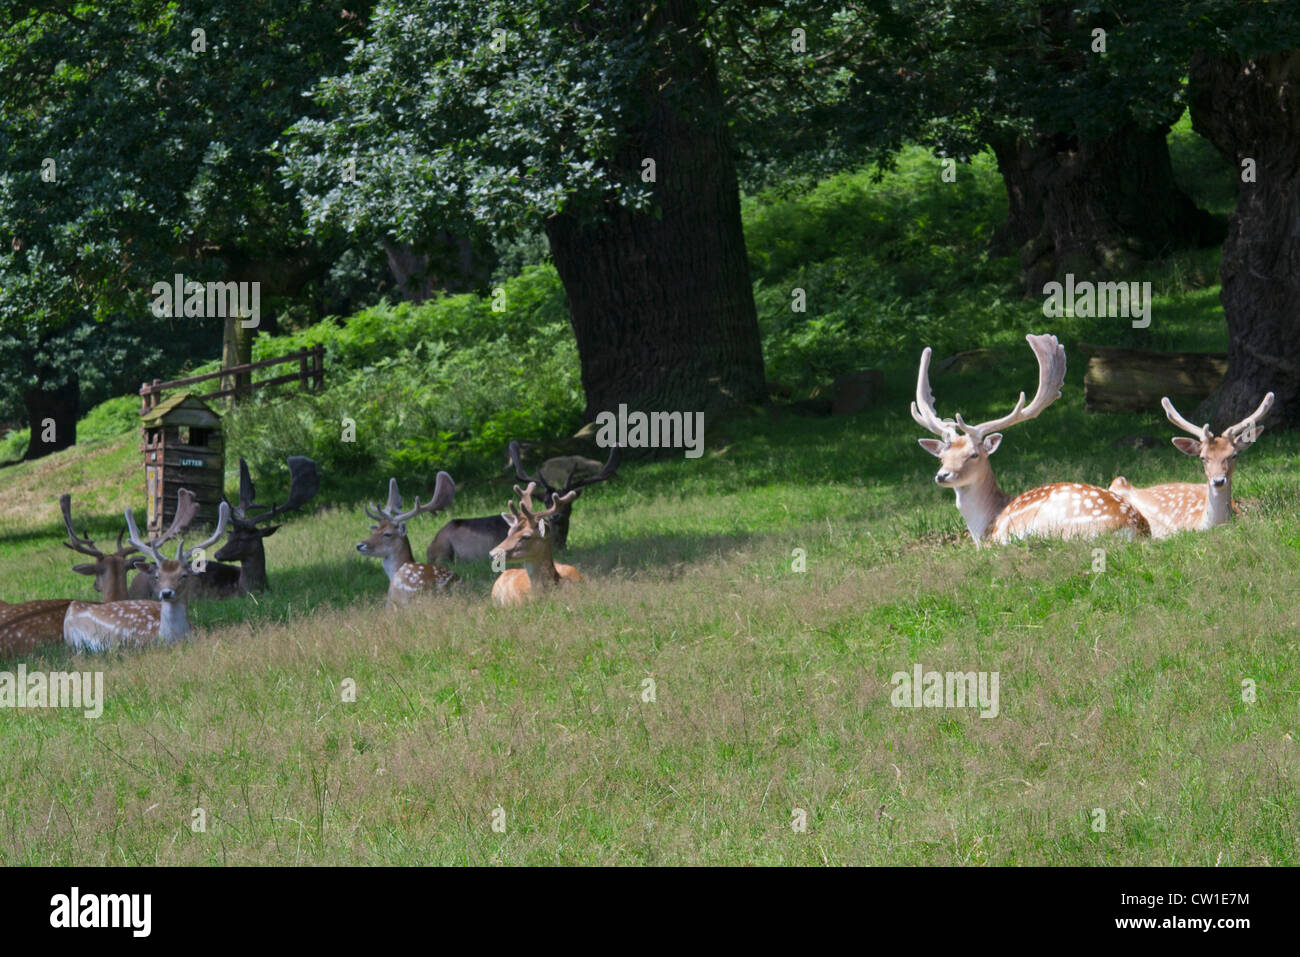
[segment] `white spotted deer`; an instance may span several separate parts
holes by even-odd
[[[422,595],[446,593],[449,587],[460,580],[459,576],[442,565],[415,563],[407,535],[406,522],[421,513],[435,513],[450,507],[454,496],[455,488],[451,475],[441,470],[436,477],[434,494],[429,503],[420,506],[416,498],[416,508],[401,512],[401,498],[396,478],[390,479],[388,500],[385,509],[378,509],[372,504],[366,508],[366,514],[380,524],[371,526],[372,534],[355,547],[362,555],[381,558],[390,581],[386,607],[403,606]]]
[[[1001,430],[1036,417],[1059,397],[1066,370],[1065,352],[1054,335],[1026,335],[1039,364],[1039,383],[1034,399],[1026,406],[1024,392],[1009,415],[975,425],[967,425],[958,414],[954,419],[940,419],[934,409],[934,399],[929,382],[930,347],[922,352],[916,396],[910,410],[915,421],[939,438],[919,440],[921,446],[940,459],[941,467],[934,479],[938,485],[955,490],[957,506],[977,547],[989,540],[999,545],[1027,537],[1090,538],[1106,533],[1119,533],[1132,538],[1150,534],[1147,523],[1138,510],[1105,488],[1079,483],[1055,483],[1038,487],[1013,497],[1000,490],[988,460],[1001,444]]]
[[[1205,530],[1230,521],[1234,510],[1231,495],[1231,480],[1238,453],[1252,446],[1264,429],[1258,422],[1271,410],[1275,394],[1269,391],[1251,415],[1215,436],[1207,425],[1195,426],[1179,413],[1167,396],[1161,399],[1168,421],[1194,437],[1176,436],[1171,441],[1183,454],[1200,458],[1206,477],[1205,483],[1173,483],[1137,488],[1121,475],[1111,483],[1110,490],[1139,510],[1150,524],[1153,537],[1164,538],[1184,530]]]
[[[75,650],[95,652],[142,646],[159,642],[170,644],[192,633],[187,606],[193,581],[198,575],[191,563],[195,553],[208,548],[223,536],[229,517],[229,504],[222,502],[219,510],[217,528],[210,537],[192,549],[185,549],[183,540],[178,541],[175,559],[165,559],[154,541],[142,541],[130,507],[125,511],[129,540],[138,550],[152,560],[148,570],[153,580],[152,587],[160,600],[135,599],[100,604],[72,602],[68,607],[64,622],[64,642]]]
[[[135,544],[123,545],[120,533],[115,551],[109,554],[99,550],[89,536],[76,534],[71,515],[71,495],[64,492],[58,501],[68,539],[62,545],[95,561],[73,566],[72,571],[94,577],[93,588],[100,594],[102,602],[118,602],[134,596],[127,584],[128,571],[147,562],[147,556],[138,554]],[[0,655],[26,654],[46,645],[57,644],[63,640],[66,612],[75,599],[46,599],[12,604],[0,603]],[[178,517],[157,542],[163,542],[175,535],[184,521],[187,498],[192,502],[193,496],[188,490],[180,490],[178,498]]]
[[[509,534],[491,553],[494,562],[518,561],[523,563],[523,568],[506,568],[498,577],[492,589],[492,602],[501,607],[522,604],[534,595],[558,585],[580,581],[582,577],[574,566],[554,563],[552,555],[553,527],[550,522],[554,515],[567,508],[578,494],[576,490],[556,496],[551,506],[542,512],[533,512],[532,497],[538,483],[530,482],[526,489],[513,486],[520,499],[518,508],[510,501],[511,514],[501,513],[510,529]]]

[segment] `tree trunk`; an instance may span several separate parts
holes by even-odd
[[[253,340],[257,330],[254,326],[246,328],[238,315],[224,318],[222,357],[222,368],[251,363]],[[221,389],[242,389],[247,395],[252,376],[250,372],[244,372],[221,378]],[[244,397],[238,393],[230,398],[232,402],[237,401]]]
[[[79,379],[75,372],[70,372],[65,384],[50,390],[39,388],[25,390],[23,394],[30,431],[29,444],[23,459],[32,460],[75,445],[79,402]]]
[[[761,345],[744,240],[731,142],[713,58],[699,41],[697,9],[691,0],[670,0],[657,10],[656,60],[646,71],[637,120],[613,162],[617,176],[642,175],[644,159],[654,160],[654,210],[634,212],[610,202],[586,220],[578,210],[552,216],[545,225],[552,255],[566,292],[587,398],[586,419],[625,403],[633,410],[712,411],[766,398]]]
[[[1300,421],[1300,100],[1300,51],[1285,51],[1242,62],[1236,55],[1213,57],[1198,54],[1191,63],[1189,97],[1194,130],[1206,137],[1240,172],[1246,159],[1254,160],[1254,181],[1239,182],[1236,208],[1230,218],[1221,264],[1221,299],[1230,335],[1228,369],[1224,382],[1198,412],[1198,420],[1208,419],[1219,428],[1250,415],[1268,390],[1276,394],[1272,421],[1291,426]]]
[[[1211,244],[1222,239],[1222,229],[1209,214],[1199,209],[1175,183],[1166,141],[1167,127],[1141,128],[1128,123],[1103,139],[1087,140],[1061,134],[1028,138],[994,137],[991,142],[1008,195],[1009,217],[995,236],[995,245],[1020,247],[1020,278],[1025,295],[1040,295],[1044,283],[1063,278],[1066,272],[1091,279],[1121,278],[1143,260],[1177,248]]]

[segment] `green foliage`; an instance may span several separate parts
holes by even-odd
[[[330,320],[288,336],[258,339],[257,358],[270,357],[322,342],[326,347],[327,389],[323,394],[254,398],[234,407],[225,417],[231,462],[240,454],[261,474],[276,473],[287,454],[310,454],[331,477],[331,488],[356,496],[373,495],[376,477],[394,475],[423,482],[439,468],[453,469],[495,461],[508,441],[519,436],[549,436],[573,431],[580,424],[583,401],[575,344],[566,318],[562,288],[552,268],[534,267],[504,285],[505,312],[492,312],[492,300],[468,294],[421,303],[372,307],[345,321]],[[345,419],[355,424],[346,433]]]

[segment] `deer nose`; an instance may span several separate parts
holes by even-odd
[[[1226,484],[1226,477],[1220,476],[1211,479],[1211,484],[1215,487],[1221,487]]]
[[[942,483],[949,480],[951,477],[951,473],[945,470],[946,471],[941,471],[936,474],[935,479],[936,483]]]
[[[170,588],[164,588],[159,590],[159,596],[162,601],[171,600],[175,594],[174,590]]]
[[[359,543],[356,547],[358,551],[364,553],[365,551],[365,543]]]

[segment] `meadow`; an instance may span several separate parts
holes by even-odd
[[[986,157],[940,187],[930,159],[916,150],[879,182],[866,170],[804,190],[748,198],[745,221],[771,379],[805,397],[841,371],[873,365],[885,372],[885,402],[850,418],[803,417],[779,403],[715,426],[704,458],[627,459],[618,476],[577,501],[566,555],[587,581],[519,609],[490,606],[491,568],[458,566],[466,582],[448,599],[386,612],[382,568],[354,551],[370,525],[359,506],[397,472],[407,495],[432,489],[434,456],[461,485],[452,516],[495,514],[512,493],[496,469],[506,429],[570,426],[581,396],[523,382],[510,405],[477,407],[492,429],[445,428],[395,458],[377,444],[350,462],[313,427],[324,399],[291,398],[231,415],[228,488],[241,451],[255,460],[271,499],[284,453],[315,452],[327,477],[320,499],[266,542],[271,591],[243,601],[193,601],[194,638],[173,647],[87,658],[56,648],[24,660],[29,670],[102,669],[108,700],[98,720],[73,711],[0,709],[0,864],[1296,864],[1300,845],[1297,655],[1300,533],[1294,467],[1300,436],[1267,432],[1240,460],[1233,486],[1244,512],[1229,526],[1161,541],[1033,542],[976,549],[908,413],[920,346],[1004,349],[999,366],[933,377],[939,412],[974,419],[1002,414],[1036,379],[1025,332],[1057,332],[1071,357],[1064,395],[1036,421],[1011,428],[992,463],[1003,488],[1014,493],[1050,481],[1200,481],[1199,466],[1173,449],[1163,414],[1086,414],[1078,341],[1172,349],[1224,349],[1214,251],[1175,254],[1151,268],[1157,295],[1148,331],[1114,320],[1063,320],[1048,329],[1039,304],[1014,295],[1014,265],[983,252],[997,220],[1000,184]],[[70,572],[55,499],[71,490],[75,516],[100,540],[117,534],[124,499],[143,479],[125,399],[91,414],[104,432],[61,454],[0,469],[0,598],[93,597],[88,580]],[[1000,710],[893,708],[891,674],[925,670],[1000,673]],[[1183,124],[1174,157],[1206,206],[1226,208],[1221,173]],[[418,558],[443,519],[419,517],[410,534]],[[810,289],[810,316],[789,315],[790,287]],[[1160,439],[1145,451],[1115,444],[1135,432]],[[572,357],[539,341],[561,379]],[[434,401],[417,380],[395,391]],[[414,376],[419,362],[387,356]]]

